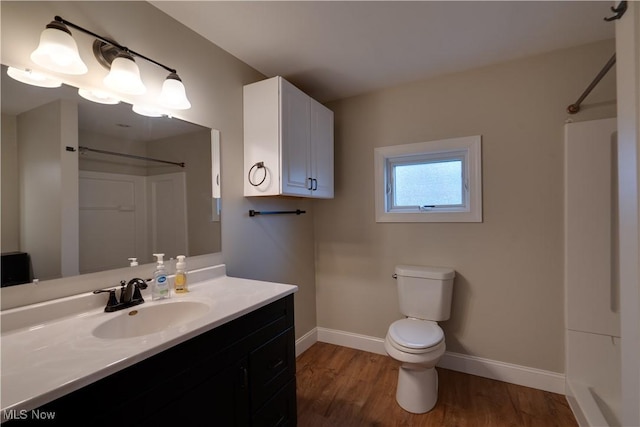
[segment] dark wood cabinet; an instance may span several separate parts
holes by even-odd
[[[293,295],[290,295],[186,341],[105,378],[42,406],[38,411],[55,412],[54,424],[66,425],[76,421],[86,425],[150,426],[165,425],[198,426],[296,426],[295,346],[293,308]],[[7,425],[23,425],[43,421],[26,419],[9,421]]]

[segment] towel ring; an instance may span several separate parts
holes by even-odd
[[[248,180],[251,185],[255,187],[257,187],[261,185],[266,180],[267,174],[267,170],[265,166],[264,167],[264,162],[256,162],[250,169],[248,173]],[[264,169],[264,175],[261,181],[257,183],[253,183],[251,176],[254,169],[255,168],[260,169]]]

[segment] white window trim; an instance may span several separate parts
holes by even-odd
[[[440,140],[393,146],[375,148],[374,153],[375,169],[375,204],[376,222],[482,222],[482,204],[481,135]],[[386,165],[389,159],[414,155],[458,153],[464,150],[467,154],[467,161],[465,161],[467,185],[468,208],[464,210],[449,209],[445,212],[435,209],[407,212],[397,210],[387,211],[387,176]]]

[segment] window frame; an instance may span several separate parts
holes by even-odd
[[[375,168],[375,206],[376,222],[482,222],[481,143],[481,135],[447,139],[384,147],[374,148]],[[419,163],[423,164],[439,160],[462,160],[462,187],[464,205],[443,205],[431,207],[412,206],[414,207],[393,207],[393,182],[392,175],[394,166],[404,164]]]
[[[468,153],[466,150],[457,150],[445,153],[437,153],[419,154],[406,156],[386,158],[385,166],[386,210],[393,213],[398,212],[420,212],[428,210],[444,212],[457,211],[465,211],[469,203],[468,191],[465,190],[468,185],[467,169]],[[432,163],[444,163],[450,161],[460,161],[462,165],[461,172],[461,183],[460,187],[462,203],[454,205],[395,205],[396,193],[390,190],[396,190],[395,184],[396,178],[396,167],[401,166],[420,165],[424,165]]]

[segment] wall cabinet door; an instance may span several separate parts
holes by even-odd
[[[295,196],[307,196],[311,195],[310,160],[311,153],[310,146],[310,130],[311,115],[310,111],[311,101],[309,97],[294,86],[283,80],[280,87],[281,93],[280,113],[281,121],[281,194]]]
[[[310,173],[312,188],[312,197],[321,198],[334,198],[334,155],[333,112],[322,105],[312,100],[311,105],[310,161],[311,169]]]

